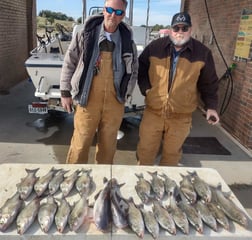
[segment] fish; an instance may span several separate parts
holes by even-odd
[[[219,208],[217,204],[214,202],[209,202],[211,203],[207,203],[208,208],[212,214],[215,218],[216,220],[224,229],[229,230],[230,226],[229,225],[229,221],[227,217],[221,208]]]
[[[171,215],[175,223],[175,224],[183,233],[188,235],[189,233],[189,223],[186,215],[177,205],[175,198],[173,194],[173,192],[169,192],[168,198],[169,202],[169,205],[166,207],[168,211]]]
[[[118,185],[117,180],[111,187],[110,193],[111,209],[112,219],[114,224],[117,228],[122,229],[128,226],[127,216],[128,208],[129,207],[127,201],[123,198],[121,194],[120,189],[125,183],[119,184]]]
[[[37,169],[25,169],[27,176],[21,179],[21,182],[17,184],[17,191],[19,192],[20,196],[21,199],[25,200],[29,197],[33,190],[35,182],[37,181],[38,177],[36,177],[36,174],[39,169],[40,168],[35,168]]]
[[[172,217],[167,210],[167,209],[164,208],[161,203],[157,201],[153,201],[153,204],[152,209],[155,217],[158,222],[163,229],[164,229],[173,235],[176,235],[176,226],[174,221]]]
[[[200,200],[196,202],[195,207],[198,211],[203,221],[204,222],[212,229],[216,232],[217,232],[217,222],[211,211],[209,209],[207,205],[203,200]]]
[[[197,211],[191,204],[187,202],[186,198],[185,198],[182,193],[181,196],[182,200],[178,202],[178,206],[186,213],[188,220],[191,224],[196,230],[197,231],[202,234],[203,232],[203,223],[201,217]]]
[[[48,196],[46,200],[46,202],[42,203],[39,209],[38,216],[38,220],[41,230],[45,233],[47,233],[51,227],[54,221],[55,214],[57,210],[57,205],[53,197],[54,196]]]
[[[145,226],[148,232],[152,235],[153,239],[158,239],[159,235],[160,227],[159,229],[159,224],[155,217],[153,212],[151,211],[145,210],[143,205],[141,205],[140,210],[142,214]]]
[[[75,186],[77,190],[81,195],[85,194],[87,196],[91,195],[94,192],[95,188],[95,184],[91,175],[90,174],[92,170],[93,169],[84,169],[83,167],[82,172],[82,173],[78,178],[75,183]]]
[[[55,199],[58,206],[57,211],[55,215],[55,221],[56,227],[58,231],[58,232],[63,233],[68,221],[68,217],[69,217],[71,211],[71,207],[67,201],[64,196],[60,199]]]
[[[68,170],[61,169],[61,170],[56,173],[51,180],[48,185],[49,194],[51,195],[57,192],[60,186],[60,185],[64,179],[64,175],[68,172],[70,171]]]
[[[112,220],[111,211],[111,206],[110,195],[111,185],[116,184],[117,180],[114,178],[108,180],[105,176],[103,180],[104,184],[103,189],[101,189],[97,195],[96,194],[93,210],[93,220],[98,230],[104,232],[108,231],[109,225],[110,224]]]
[[[9,226],[13,223],[16,218],[17,214],[19,213],[24,202],[23,201],[20,197],[20,193],[18,192],[16,192],[11,198],[7,199],[3,205],[0,209],[0,231],[4,232],[5,231],[7,230]]]
[[[220,183],[215,189],[215,195],[217,199],[218,204],[224,212],[228,218],[229,217],[232,220],[236,222],[242,226],[246,228],[248,227],[248,218],[244,211],[243,211],[229,198],[225,196],[221,189],[222,187]]]
[[[124,215],[113,201],[111,198],[111,209],[112,219],[114,224],[117,228],[122,229],[128,226],[128,223],[126,215]]]
[[[196,171],[194,171],[190,173],[189,174],[191,178],[191,181],[196,192],[201,198],[205,200],[205,202],[210,202],[212,197],[212,194],[211,189],[208,183],[206,183],[203,179],[199,177]]]
[[[151,193],[151,186],[150,182],[145,179],[142,173],[138,174],[135,174],[138,179],[137,183],[136,181],[135,189],[137,194],[142,202],[142,203],[147,204],[148,204],[150,199]]]
[[[179,188],[176,182],[177,181],[175,181],[167,176],[165,173],[159,174],[159,176],[163,178],[164,178],[164,182],[165,190],[168,195],[172,192],[175,197],[178,193],[178,188]]]
[[[68,219],[68,223],[71,231],[75,231],[76,232],[81,226],[87,218],[89,209],[88,204],[88,200],[86,195],[84,193],[80,198],[75,204],[69,215]]]
[[[128,217],[127,215],[128,221],[129,226],[134,233],[136,233],[136,235],[140,238],[144,238],[145,226],[142,214],[139,208],[136,206],[132,197],[130,197],[128,201],[129,206],[128,213]]]
[[[165,190],[165,188],[163,180],[158,177],[157,171],[153,172],[149,172],[148,170],[148,173],[152,176],[151,185],[153,191],[157,199],[158,200],[162,200],[164,196]]]
[[[32,224],[36,218],[39,210],[40,205],[40,201],[41,199],[37,197],[36,197],[32,200],[21,210],[16,219],[17,231],[18,234],[23,235],[28,229]]]
[[[63,194],[64,197],[68,196],[68,195],[72,189],[77,179],[79,174],[82,171],[78,169],[75,171],[70,175],[65,178],[60,184],[60,189]]]
[[[62,169],[55,169],[53,166],[46,175],[42,176],[38,179],[34,185],[34,189],[38,197],[40,196],[47,190],[49,183],[53,177],[57,172],[61,170]]]
[[[210,187],[212,194],[211,202],[216,203],[218,206],[218,201],[216,189],[218,186],[217,184],[217,187],[210,185]]]
[[[188,201],[193,204],[194,203],[196,202],[197,198],[197,193],[196,193],[191,181],[189,175],[186,175],[180,174],[182,178],[181,182],[180,180],[180,185],[179,189],[181,193],[185,196]]]

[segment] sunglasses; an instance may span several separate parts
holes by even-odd
[[[179,26],[176,26],[172,27],[172,28],[174,32],[179,32],[180,29],[182,32],[188,32],[189,28],[189,26],[177,27]]]
[[[112,12],[114,12],[116,16],[122,16],[124,13],[124,11],[119,9],[114,9],[111,7],[105,7],[107,13],[112,14],[114,13]]]

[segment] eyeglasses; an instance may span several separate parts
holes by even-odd
[[[177,26],[173,26],[175,27],[172,27],[172,30],[175,32],[179,32],[179,30],[182,30],[182,32],[188,32],[189,28],[189,26],[185,26],[181,27]]]
[[[120,9],[114,9],[111,7],[105,7],[107,13],[112,14],[114,13],[112,12],[114,12],[116,16],[122,16],[124,13],[124,11]]]

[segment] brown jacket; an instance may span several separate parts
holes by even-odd
[[[138,84],[142,94],[146,96],[145,101],[148,108],[153,111],[160,114],[163,110],[168,108],[170,112],[177,113],[192,113],[196,108],[198,104],[198,98],[200,95],[206,109],[217,109],[218,101],[217,91],[218,89],[218,80],[212,55],[209,49],[197,40],[191,38],[190,40],[182,50],[178,61],[175,74],[170,87],[169,85],[169,81],[171,69],[170,63],[172,60],[173,53],[172,55],[173,48],[172,43],[168,36],[153,41],[147,46],[139,57]]]

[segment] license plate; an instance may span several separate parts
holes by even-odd
[[[47,106],[38,106],[28,105],[28,109],[29,113],[43,114],[47,114],[48,113],[48,109]]]

